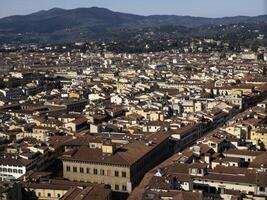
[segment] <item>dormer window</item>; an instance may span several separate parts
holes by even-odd
[[[189,174],[193,176],[203,176],[205,175],[207,171],[207,166],[209,166],[205,163],[192,163],[189,167]]]

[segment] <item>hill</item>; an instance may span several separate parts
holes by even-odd
[[[186,16],[164,15],[143,16],[117,12],[112,11],[104,8],[93,7],[91,8],[81,8],[68,10],[57,8],[45,11],[40,11],[32,14],[21,16],[11,16],[0,19],[0,42],[9,42],[13,41],[24,42],[57,42],[78,40],[76,41],[95,39],[109,38],[110,34],[116,32],[122,34],[124,30],[134,30],[146,28],[157,28],[161,26],[169,26],[184,27],[189,29],[207,25],[225,25],[237,23],[259,23],[267,21],[267,15],[254,17],[248,17],[244,16],[221,18],[207,18]]]

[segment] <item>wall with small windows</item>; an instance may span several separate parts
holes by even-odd
[[[26,167],[24,166],[18,166],[4,165],[0,165],[0,181],[8,181],[17,179],[26,173]]]
[[[40,188],[42,189],[34,188],[29,188],[27,189],[35,193],[36,197],[38,197],[39,200],[58,200],[66,193],[67,193],[68,190],[66,189],[67,190],[61,189],[50,189]]]
[[[247,184],[241,183],[235,182],[237,183],[231,182],[226,182],[218,180],[219,181],[213,180],[207,180],[199,179],[195,179],[194,182],[194,184],[203,185],[208,185],[209,187],[213,187],[219,190],[219,188],[223,188],[225,189],[241,191],[243,193],[248,194],[250,193],[257,194],[257,187],[254,185]]]
[[[92,163],[84,163],[68,161],[63,161],[63,174],[64,178],[66,178],[72,181],[79,181],[96,183],[109,185],[111,189],[115,191],[126,192],[131,192],[132,189],[131,184],[130,171],[129,167],[125,166],[107,165],[102,164],[100,165]]]

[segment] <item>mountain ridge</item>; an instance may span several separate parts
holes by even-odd
[[[7,18],[18,16],[26,16],[35,14],[43,12],[60,11],[69,11],[85,9],[97,9],[106,10],[110,11],[114,13],[129,14],[133,15],[146,17],[153,16],[171,16],[188,17],[199,18],[216,19],[221,19],[230,18],[243,17],[252,18],[256,17],[267,16],[267,14],[251,16],[241,15],[232,16],[218,17],[205,17],[188,15],[184,15],[168,14],[156,14],[148,15],[134,14],[123,12],[117,11],[113,11],[109,9],[102,7],[93,6],[91,7],[80,7],[71,9],[67,9],[56,7],[49,9],[45,10],[41,10],[27,14],[13,15],[7,16],[0,18],[0,20]]]
[[[43,10],[27,15],[17,15],[6,17],[0,19],[0,41],[8,41],[17,39],[19,34],[19,38],[28,39],[34,38],[38,41],[38,37],[43,38],[46,40],[58,40],[58,38],[66,37],[66,39],[81,38],[85,39],[88,38],[96,38],[104,35],[109,32],[124,29],[156,28],[162,26],[172,26],[192,28],[208,25],[225,25],[237,23],[256,23],[267,22],[267,15],[262,15],[253,17],[243,16],[217,18],[195,17],[190,16],[168,15],[150,15],[148,16],[117,12],[104,8],[94,7],[89,8],[82,8],[70,9],[54,8],[47,10]]]

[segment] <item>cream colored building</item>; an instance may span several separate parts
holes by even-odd
[[[110,190],[104,188],[104,185],[91,184],[89,183],[75,182],[64,180],[50,179],[46,182],[33,182],[25,183],[24,186],[25,190],[29,193],[34,194],[33,196],[35,196],[40,200],[53,200],[68,199],[71,197],[67,194],[72,194],[73,196],[73,189],[78,188],[85,193],[83,195],[90,199],[94,199],[95,196],[99,197],[98,199],[105,200],[110,200],[111,194]],[[97,194],[95,193],[100,193],[104,195],[102,195]],[[80,199],[76,196],[75,200],[76,199]],[[103,198],[102,198],[99,196],[103,196]]]
[[[139,115],[144,117],[145,119],[153,121],[164,121],[165,117],[164,119],[164,113],[162,111],[158,110],[131,110],[130,112],[126,113],[126,116],[130,115],[134,113],[138,114]]]
[[[259,141],[263,143],[266,149],[267,147],[267,129],[254,129],[252,130],[251,131],[251,135],[250,133],[251,138],[250,139],[255,142],[257,143],[257,141]]]
[[[76,150],[68,150],[61,158],[63,165],[63,177],[73,181],[79,181],[106,184],[114,191],[130,193],[143,177],[145,173],[169,155],[169,134],[163,133],[156,133],[148,137],[147,141],[134,141],[120,147],[116,146],[110,142],[108,144],[104,143],[96,145],[95,142],[89,144],[89,146],[82,146]]]

